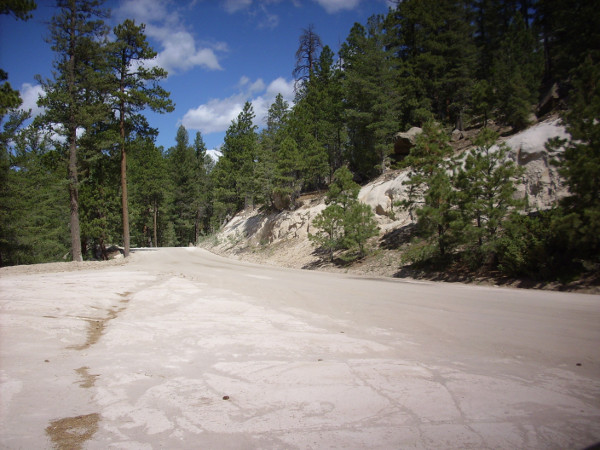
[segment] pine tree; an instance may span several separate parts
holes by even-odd
[[[108,113],[106,106],[102,101],[105,70],[105,62],[102,39],[106,36],[106,28],[101,19],[107,15],[101,8],[103,0],[57,0],[59,10],[50,22],[50,36],[49,40],[56,55],[54,80],[38,80],[47,94],[39,99],[38,104],[46,108],[44,118],[47,123],[61,125],[60,131],[66,136],[68,152],[68,173],[71,216],[70,216],[71,250],[73,260],[82,261],[79,209],[78,144],[77,129],[87,128],[93,123],[106,118]]]
[[[421,126],[429,120],[433,120],[432,103],[426,90],[426,78],[422,78],[420,67],[416,64],[420,51],[424,50],[422,32],[423,27],[419,25],[420,17],[430,5],[426,2],[404,1],[397,4],[396,8],[390,10],[386,18],[385,27],[388,48],[392,51],[395,57],[394,65],[397,80],[396,84],[401,100],[399,129],[407,129],[413,126]]]
[[[195,195],[194,205],[196,212],[195,223],[194,227],[195,233],[195,238],[194,242],[198,242],[201,233],[208,230],[209,224],[210,209],[211,197],[210,198],[211,188],[209,174],[213,167],[214,163],[211,157],[208,153],[201,132],[198,131],[195,136],[193,146],[195,153],[196,160],[195,181],[194,185]]]
[[[314,234],[309,234],[309,239],[328,253],[332,262],[335,250],[347,250],[351,254],[342,256],[347,260],[354,258],[353,252],[358,250],[357,257],[364,257],[366,253],[366,241],[379,233],[371,208],[358,200],[360,186],[353,181],[353,175],[345,165],[335,172],[333,181],[330,186],[326,199],[327,207],[315,217],[312,224],[318,231]]]
[[[112,94],[115,100],[113,108],[118,114],[121,157],[121,177],[122,211],[124,254],[126,258],[129,254],[130,244],[127,181],[127,149],[131,133],[145,132],[145,120],[140,120],[138,113],[146,108],[159,113],[174,111],[174,106],[169,98],[169,94],[157,83],[166,77],[167,73],[164,69],[157,67],[146,68],[143,61],[155,58],[156,52],[149,46],[144,33],[145,25],[136,26],[134,21],[127,19],[122,24],[115,27],[114,32],[116,38],[109,48],[109,61],[114,77]]]
[[[287,130],[290,136],[295,140],[299,153],[299,180],[303,190],[318,189],[322,188],[325,184],[329,170],[327,149],[319,139],[319,122],[316,101],[315,76],[303,88],[303,96],[299,98],[292,111],[289,118]]]
[[[595,262],[599,262],[600,248],[600,125],[598,118],[600,114],[600,55],[590,53],[573,73],[573,87],[571,101],[571,108],[565,116],[566,125],[571,137],[567,142],[554,141],[551,145],[556,146],[564,145],[565,149],[560,161],[559,168],[568,185],[570,195],[562,203],[564,217],[560,221],[560,234],[569,244],[572,254],[579,258],[590,258]]]
[[[32,124],[21,129],[19,125],[30,116],[26,112],[14,112],[5,126],[3,140],[3,176],[0,185],[2,191],[0,209],[0,261],[1,265],[41,263],[60,260],[69,251],[69,235],[67,226],[69,214],[68,200],[64,190],[64,181],[62,173],[62,160],[57,149],[52,145],[48,135]],[[8,137],[7,132],[10,136],[10,145],[4,139]]]
[[[474,35],[474,39],[478,49],[477,77],[481,80],[490,80],[492,67],[497,51],[509,30],[510,26],[517,14],[522,17],[527,28],[529,28],[530,23],[529,16],[529,10],[531,9],[530,0],[476,0],[472,1],[473,21],[475,26]]]
[[[253,206],[255,197],[259,189],[255,180],[256,160],[258,149],[258,135],[256,131],[257,127],[253,123],[254,117],[254,111],[250,102],[246,102],[243,109],[227,130],[222,148],[222,154],[211,175],[214,185],[213,209],[218,225],[236,212],[244,208]]]
[[[259,186],[259,200],[270,206],[274,206],[278,209],[288,208],[291,201],[292,190],[287,191],[287,188],[293,186],[288,181],[279,178],[280,174],[278,163],[282,149],[282,143],[287,135],[287,125],[289,113],[289,104],[284,100],[282,95],[278,94],[273,103],[269,108],[267,118],[267,126],[260,135],[257,159],[257,164],[255,172],[257,181]]]
[[[400,204],[411,212],[416,211],[418,231],[423,236],[431,248],[424,252],[428,256],[436,255],[443,257],[447,256],[456,244],[456,236],[453,232],[453,227],[459,217],[455,200],[455,193],[452,185],[451,176],[455,164],[451,157],[453,152],[448,142],[448,137],[436,124],[429,122],[425,126],[422,134],[418,136],[416,145],[405,161],[405,165],[410,168],[410,178],[405,184],[409,186],[409,199]]]
[[[233,161],[223,155],[218,160],[210,175],[211,183],[213,187],[212,194],[212,206],[211,231],[217,231],[226,221],[230,220],[237,211],[239,202],[236,190],[236,177]]]
[[[115,133],[110,128],[100,131],[91,126],[79,140],[80,172],[80,186],[79,195],[82,249],[84,256],[96,259],[108,259],[107,246],[120,242],[122,231],[119,226],[120,208],[119,177],[119,171],[118,148],[115,144]],[[98,149],[107,149],[99,152]]]
[[[297,172],[300,165],[299,160],[299,151],[296,143],[291,137],[287,136],[282,141],[275,156],[275,170],[273,183],[274,185],[274,197],[279,200],[279,206],[275,200],[275,207],[281,209],[289,208],[295,201],[299,193],[299,184],[296,177]]]
[[[391,54],[387,49],[383,26],[383,18],[379,16],[370,17],[367,30],[360,24],[354,25],[347,40],[342,46],[340,53],[343,62],[344,88],[346,100],[346,113],[349,131],[350,143],[348,158],[352,167],[361,179],[367,179],[385,170],[388,156],[393,149],[392,137],[399,127],[399,115],[400,100],[395,84],[395,72],[392,65]]]
[[[343,222],[344,214],[340,205],[332,204],[319,213],[312,222],[312,226],[317,229],[317,233],[309,233],[308,238],[315,245],[324,250],[329,256],[330,261],[334,261],[334,252],[340,248],[343,241]]]
[[[521,16],[517,14],[513,19],[495,54],[492,69],[492,83],[496,91],[495,100],[500,115],[504,122],[510,125],[515,129],[523,129],[529,122],[529,117],[532,111],[532,106],[537,102],[543,67],[542,62],[542,54],[536,41],[536,37],[531,29],[527,27]]]
[[[569,80],[572,70],[578,68],[588,55],[595,52],[597,58],[598,48],[597,44],[600,40],[600,10],[596,2],[588,0],[537,0],[536,5],[536,23],[541,30],[544,50],[544,78],[547,88],[557,81],[564,88],[569,86]]]
[[[469,107],[476,57],[476,47],[473,38],[471,2],[463,0],[406,0],[398,4],[396,10],[391,11],[386,24],[390,40],[390,46],[395,52],[400,61],[398,67],[400,90],[406,110],[402,115],[409,125],[421,124],[432,118],[449,122],[459,129],[463,126],[463,112]]]
[[[315,136],[324,148],[328,157],[329,169],[329,178],[331,179],[335,171],[343,165],[344,161],[345,145],[347,137],[344,115],[344,87],[342,83],[343,74],[339,62],[334,60],[334,54],[328,46],[324,46],[317,63],[314,76],[307,88],[307,101],[313,105],[312,110],[314,112]]]
[[[477,265],[487,262],[496,255],[496,246],[500,236],[500,232],[505,226],[511,212],[523,204],[514,197],[516,190],[516,181],[523,172],[507,155],[510,150],[506,144],[495,145],[499,135],[490,129],[484,128],[475,140],[475,148],[462,155],[461,165],[457,170],[455,184],[457,190],[456,201],[460,209],[462,220],[460,228],[461,240],[467,244],[467,249],[466,255],[470,262]]]
[[[357,201],[352,204],[345,217],[344,226],[345,233],[344,246],[351,252],[358,250],[357,257],[362,259],[367,253],[367,242],[370,238],[378,235],[379,229],[375,220],[373,210],[369,205]]]
[[[14,191],[11,162],[11,154],[9,143],[13,141],[18,130],[29,117],[29,114],[19,113],[14,111],[8,116],[8,120],[2,120],[2,132],[0,132],[0,267],[7,265],[15,264],[15,259],[12,255],[15,250],[16,236],[16,228],[13,218],[14,212],[18,210],[17,202],[20,197]]]
[[[173,203],[173,191],[172,182],[169,172],[168,160],[162,151],[162,147],[157,147],[151,139],[138,139],[132,143],[130,167],[131,173],[130,182],[131,188],[132,218],[132,242],[138,246],[158,246],[172,244],[161,239],[168,220],[172,219],[169,213],[169,203]]]
[[[184,126],[180,124],[176,136],[176,145],[168,150],[171,177],[174,190],[172,208],[172,214],[178,245],[187,245],[192,242],[196,243],[196,220],[198,212],[198,170],[196,152],[189,142],[189,135]]]

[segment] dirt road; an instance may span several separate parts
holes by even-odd
[[[116,266],[97,264],[74,271],[57,268],[23,271],[0,270],[0,448],[156,449],[341,448],[347,449],[434,448],[546,449],[583,448],[600,441],[600,296],[355,277],[345,275],[275,268],[227,260],[196,248],[137,251],[126,265]]]

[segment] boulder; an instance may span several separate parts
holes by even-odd
[[[422,133],[422,129],[418,127],[413,127],[406,132],[401,132],[394,135],[394,152],[396,156],[403,157],[407,156],[416,143],[416,137]]]
[[[273,193],[273,205],[277,211],[283,211],[289,209],[291,204],[291,197],[289,194],[276,190]]]
[[[459,130],[460,129],[454,129],[451,135],[451,141],[453,142],[457,142],[465,138],[464,137],[463,131]]]
[[[521,167],[532,162],[541,160],[546,161],[548,153],[546,146],[547,140],[556,137],[567,139],[568,135],[558,119],[554,119],[531,127],[509,138],[505,143],[511,148],[517,162]]]
[[[548,90],[542,98],[537,108],[537,115],[542,116],[549,113],[553,110],[557,109],[560,103],[560,94],[559,85],[555,82]]]

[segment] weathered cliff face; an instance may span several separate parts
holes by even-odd
[[[564,197],[568,192],[558,173],[557,168],[551,163],[562,150],[550,151],[546,148],[546,143],[549,139],[556,138],[565,139],[569,136],[559,119],[555,118],[538,124],[508,138],[505,142],[511,149],[511,156],[516,163],[525,169],[525,173],[522,179],[522,183],[519,187],[519,191],[522,196],[526,195],[531,209],[546,209],[558,199]]]
[[[325,208],[324,196],[304,196],[299,199],[300,206],[295,210],[278,213],[264,213],[259,210],[245,211],[235,216],[216,237],[216,241],[208,244],[216,252],[233,255],[245,253],[252,254],[254,260],[290,267],[303,267],[318,259],[308,238],[313,218]],[[548,139],[556,137],[563,138],[569,137],[557,119],[549,119],[504,140],[511,149],[510,157],[525,170],[517,195],[522,197],[526,195],[531,209],[545,209],[567,193],[556,168],[550,163],[557,155],[547,150],[545,145]],[[359,195],[359,200],[371,206],[383,235],[393,230],[411,224],[412,220],[409,213],[394,204],[407,198],[407,190],[404,183],[408,180],[409,175],[407,170],[389,172],[361,188]]]

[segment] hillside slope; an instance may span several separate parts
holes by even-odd
[[[358,199],[372,207],[380,228],[380,235],[372,241],[379,249],[374,255],[349,267],[340,268],[323,262],[308,239],[312,221],[325,207],[324,194],[303,195],[298,201],[300,205],[296,210],[277,213],[264,212],[259,209],[243,211],[230,220],[217,235],[200,245],[218,254],[251,261],[296,268],[318,268],[326,270],[338,270],[383,276],[398,276],[400,265],[398,248],[406,240],[410,227],[413,222],[408,212],[393,206],[395,202],[406,198],[407,192],[404,183],[408,178],[408,170],[394,170],[381,176],[361,188]],[[555,137],[564,138],[568,136],[559,119],[552,117],[521,132],[501,139],[511,148],[510,157],[526,171],[519,189],[520,197],[527,196],[531,209],[545,209],[567,193],[556,168],[550,162],[556,155],[549,153],[545,146],[548,139]],[[469,149],[468,137],[461,137],[462,142],[456,142],[456,148]]]

